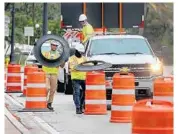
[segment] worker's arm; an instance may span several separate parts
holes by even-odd
[[[84,38],[82,42],[83,43],[85,43],[94,33],[93,27],[92,26],[88,26],[88,27],[82,30],[82,31],[84,34]]]
[[[76,69],[74,69],[77,64],[73,63],[71,63],[70,61],[69,66],[70,71],[74,71]]]

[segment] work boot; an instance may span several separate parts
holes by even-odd
[[[52,103],[48,103],[47,106],[48,109],[53,110],[54,110],[52,106],[51,107]]]
[[[81,112],[84,113],[84,108],[82,107],[80,107]]]
[[[76,114],[82,114],[82,112],[80,108],[76,108]]]

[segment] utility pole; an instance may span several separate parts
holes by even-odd
[[[46,35],[48,30],[48,7],[47,3],[44,3],[43,10],[43,35]]]
[[[35,12],[34,14],[35,10],[35,3],[32,3],[32,9],[33,13],[32,15],[33,25],[34,30],[35,28]],[[35,42],[35,36],[33,36],[33,40],[31,41]]]
[[[14,37],[15,23],[15,5],[13,2],[12,7],[11,13],[12,17],[12,23],[11,36],[11,52],[10,59],[10,63],[14,63],[15,62],[14,49]]]

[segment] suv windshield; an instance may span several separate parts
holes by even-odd
[[[119,54],[117,55],[124,54],[144,54],[151,55],[152,53],[145,39],[135,38],[105,38],[103,39],[96,39],[91,41],[91,45],[90,54],[92,55],[109,54]]]

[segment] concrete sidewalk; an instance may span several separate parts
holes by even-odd
[[[4,120],[5,118],[5,134],[21,134],[17,128],[12,124],[6,116],[5,116]]]
[[[109,110],[107,115],[76,115],[75,112],[75,108],[73,103],[73,99],[72,95],[65,95],[61,93],[56,93],[53,104],[55,111],[53,112],[40,112],[32,113],[36,116],[39,117],[43,120],[48,124],[60,134],[109,134],[109,133],[116,134],[120,133],[125,134],[131,134],[131,123],[110,123],[110,112]],[[11,94],[14,99],[21,103],[25,104],[25,98],[23,97],[18,97],[21,95],[16,93],[17,94]]]

